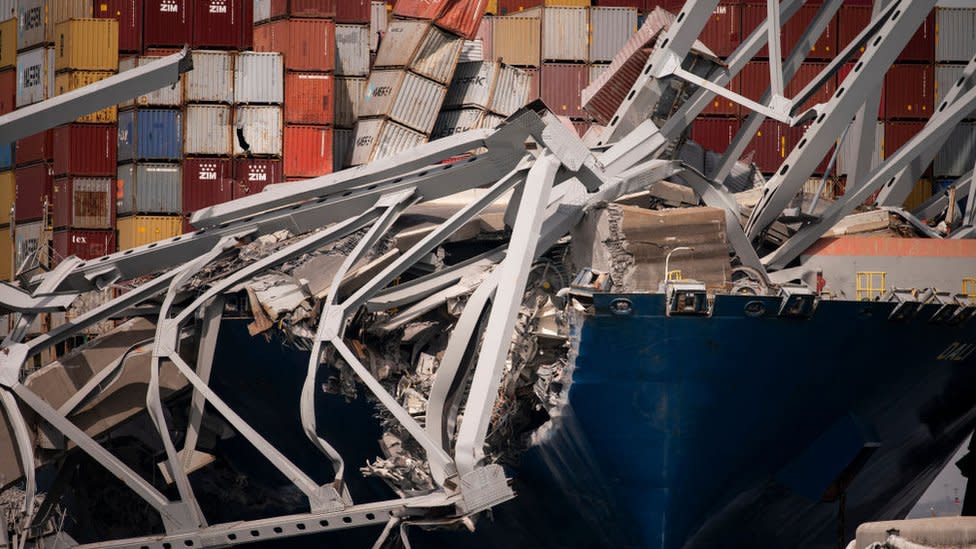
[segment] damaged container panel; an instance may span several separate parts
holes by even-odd
[[[241,104],[281,104],[284,99],[284,76],[283,61],[280,54],[271,53],[240,52],[234,61],[234,103]]]
[[[355,166],[365,164],[369,162],[394,155],[399,152],[410,149],[426,142],[427,138],[425,135],[386,119],[371,119],[367,120],[360,120],[356,128],[351,165]]]
[[[113,197],[113,182],[111,177],[93,178],[62,177],[55,180],[53,186],[53,226],[57,228],[66,227],[88,229],[110,229],[114,227],[115,215],[115,201]]]
[[[157,241],[171,238],[181,235],[183,223],[181,216],[146,216],[138,215],[118,219],[117,226],[119,251],[123,251],[150,244]]]
[[[241,155],[245,154],[264,156],[280,156],[282,152],[282,136],[283,124],[281,106],[241,106],[236,109],[236,139],[234,139],[234,155]],[[247,149],[243,148],[246,143]]]
[[[385,34],[374,63],[374,67],[408,69],[442,84],[449,83],[461,53],[462,40],[424,21],[393,21]]]
[[[531,101],[531,75],[526,71],[502,64],[498,74],[498,78],[489,107],[491,112],[505,116],[510,116]]]
[[[283,182],[285,179],[281,160],[270,159],[235,158],[233,162],[233,177],[235,184],[233,191],[233,198],[238,198],[260,192],[268,185]]]
[[[335,79],[331,74],[317,73],[293,73],[285,74],[285,87],[286,99],[284,103],[284,118],[286,124],[317,124],[326,125],[334,123],[340,125],[333,108],[353,108],[348,112],[344,111],[343,122],[351,125],[355,124],[355,106],[351,104],[351,98],[345,97],[341,100],[335,93],[335,84],[341,80],[340,85],[349,85],[346,79]],[[348,79],[358,82],[355,98],[361,97],[365,79]]]
[[[118,161],[122,162],[136,160],[180,160],[182,148],[182,112],[174,110],[152,109],[139,109],[131,111],[124,111],[119,114],[117,152]]]
[[[471,39],[476,35],[481,24],[488,5],[488,0],[469,0],[463,1],[455,0],[448,3],[446,8],[435,22],[438,26],[447,30],[456,35],[466,39]]]
[[[117,159],[117,128],[112,125],[94,125],[70,124],[56,128],[53,132],[53,144],[54,154],[53,171],[55,175],[95,176],[114,176]]]
[[[230,159],[214,158],[191,158],[184,161],[182,187],[182,212],[188,214],[197,210],[232,200],[235,183],[232,171],[233,167]]]
[[[52,238],[52,243],[56,258],[63,258],[76,256],[80,259],[87,260],[95,259],[116,252],[116,246],[115,231],[110,229],[101,229],[103,230],[70,228],[54,231]]]
[[[186,122],[185,138],[183,144],[183,152],[187,155],[222,156],[232,156],[234,149],[234,133],[231,121],[231,110],[229,106],[221,105],[187,105],[185,112]]]
[[[370,65],[369,28],[362,25],[336,25],[336,53],[335,74],[346,76],[368,76]]]
[[[437,83],[407,71],[393,70],[376,70],[371,73],[359,112],[359,117],[388,117],[397,122],[424,134],[430,133],[447,91],[445,87]]]
[[[331,173],[333,164],[332,154],[333,150],[332,140],[333,129],[329,127],[292,125],[285,128],[284,133],[284,176],[289,177],[313,177]]]
[[[370,49],[373,53],[378,50],[380,35],[386,32],[388,25],[388,14],[385,2],[375,0],[371,2],[370,11]]]
[[[434,127],[431,138],[436,139],[447,137],[474,129],[482,128],[491,121],[486,120],[487,114],[483,110],[469,108],[458,110],[441,112]]]
[[[185,76],[181,76],[179,81],[175,85],[163,87],[156,91],[147,94],[141,95],[132,100],[124,102],[120,104],[120,108],[126,108],[134,106],[145,107],[180,107],[183,103],[183,93]],[[143,66],[155,60],[161,57],[140,56],[138,57],[131,57],[120,60],[119,67],[119,72],[121,73],[139,66]]]
[[[184,77],[185,85],[184,97],[187,102],[224,103],[231,104],[234,100],[234,59],[230,52],[197,50],[192,52],[194,70],[187,72]]]
[[[116,191],[117,212],[119,216],[138,214],[178,214],[182,212],[182,169],[180,164],[164,163],[130,163],[118,166],[117,170]]]

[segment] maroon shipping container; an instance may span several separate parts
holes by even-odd
[[[802,63],[797,72],[786,86],[786,97],[795,98],[805,87],[819,75],[821,71],[827,67],[828,63]],[[836,91],[837,84],[835,78],[831,77],[817,90],[813,96],[798,109],[793,112],[798,115],[804,112],[819,103],[827,103]]]
[[[771,173],[775,172],[792,149],[792,140],[795,136],[790,127],[774,120],[765,120],[756,135],[747,147],[742,159],[747,159],[751,156],[753,161],[763,173]]]
[[[871,20],[872,7],[870,3],[866,5],[850,5],[846,4],[841,7],[839,11],[838,34],[838,52],[843,50],[847,45],[851,43],[856,36],[867,27]],[[864,51],[864,46],[862,46],[855,51],[853,58],[859,58]]]
[[[15,220],[19,222],[41,219],[44,213],[44,205],[46,201],[50,204],[50,198],[52,194],[53,178],[50,168],[47,164],[39,163],[24,167],[20,167],[15,170]]]
[[[934,9],[929,15],[919,26],[916,32],[906,45],[896,60],[896,62],[909,61],[916,61],[932,63],[935,58],[935,38],[936,34],[935,21],[935,12]]]
[[[882,158],[888,158],[894,155],[898,150],[901,147],[922,130],[925,124],[923,121],[886,121],[884,124],[884,140],[882,144]]]
[[[0,71],[0,115],[6,114],[12,112],[16,107],[16,90],[17,80],[15,67],[11,69]]]
[[[114,177],[116,173],[117,143],[117,125],[97,124],[70,124],[55,129],[53,138],[54,152],[53,173],[57,176],[65,174],[80,176],[107,176]]]
[[[233,177],[231,160],[219,158],[186,158],[183,163],[182,198],[183,213],[190,213],[203,208],[232,200],[234,192],[235,183]]]
[[[75,256],[84,260],[94,259],[116,252],[115,229],[96,230],[90,229],[71,229],[55,230],[52,239],[55,257],[64,258]]]
[[[629,92],[639,76],[649,57],[651,49],[645,47],[637,50],[614,71],[612,66],[601,76],[601,80],[606,79],[605,84],[586,102],[586,110],[600,125],[609,125],[616,111]]]
[[[335,19],[337,23],[370,23],[370,15],[371,0],[338,0],[335,7]]]
[[[290,72],[285,75],[285,90],[284,117],[285,123],[331,125],[334,121],[334,78],[332,74]]]
[[[934,83],[934,67],[930,65],[896,65],[891,67],[885,77],[885,107],[884,114],[886,119],[926,119],[933,113],[935,92]]]
[[[232,197],[237,198],[260,192],[269,184],[280,183],[284,181],[282,162],[278,160],[238,158],[234,162],[234,177],[236,183]]]
[[[692,141],[700,145],[705,149],[721,153],[727,149],[740,127],[740,122],[736,119],[704,118],[698,118],[692,122],[691,137]]]
[[[253,50],[253,41],[254,9],[253,0],[244,0],[242,10],[242,23],[239,27],[240,31],[240,38],[239,43],[242,50]]]
[[[143,0],[95,0],[94,9],[94,17],[99,18],[113,18],[119,21],[119,52],[141,53],[142,49],[143,23]]]
[[[855,66],[854,62],[844,63],[838,70],[837,77],[837,85],[840,86]],[[877,118],[882,120],[884,117],[886,99],[885,98],[885,86],[883,81],[880,90],[880,95],[879,108]]]
[[[716,7],[704,28],[699,38],[702,42],[718,56],[723,57],[730,55],[740,43],[742,38],[742,6],[737,2],[729,2],[723,1]]]
[[[447,7],[440,16],[436,19],[435,24],[442,28],[446,29],[457,35],[467,39],[475,38],[487,7],[487,0],[449,0]]]
[[[289,125],[284,128],[284,173],[286,177],[313,177],[331,173],[333,165],[333,130],[329,127]]]
[[[191,44],[195,48],[241,49],[242,29],[244,25],[243,0],[193,0],[194,12],[192,16],[192,35]]]
[[[726,116],[735,116],[739,114],[740,110],[739,105],[730,99],[715,94],[707,107],[701,113],[705,115]],[[736,93],[741,93],[741,77],[737,75],[724,87],[727,89]]]
[[[810,25],[820,7],[819,4],[808,4],[801,7],[781,29],[781,57],[788,57],[803,33]],[[837,47],[837,17],[831,19],[824,31],[808,53],[807,59],[817,59],[828,60],[836,57]],[[766,3],[761,4],[748,4],[743,7],[742,35],[747,36],[759,26],[766,18]],[[764,46],[757,55],[760,57],[768,57],[768,48]]]
[[[269,22],[254,27],[254,49],[259,52],[279,52],[283,54],[284,65],[287,70],[298,71],[333,71],[335,62],[335,24],[332,20],[318,19],[290,19]]]
[[[334,18],[337,14],[337,3],[351,2],[356,0],[272,0],[271,5],[271,18],[277,18],[285,16],[309,18]]]
[[[580,118],[585,116],[581,98],[582,90],[588,85],[589,73],[587,65],[577,64],[544,63],[541,69],[541,86],[540,91],[542,99],[553,113],[572,118]]]
[[[187,0],[145,0],[144,14],[143,42],[145,47],[181,47],[191,42],[192,33],[191,16],[191,2]]]
[[[52,193],[53,211],[53,226],[57,228],[66,227],[92,229],[110,229],[114,227],[116,214],[113,179],[107,178],[86,178],[62,177],[54,180]]]
[[[15,158],[18,167],[42,161],[53,161],[54,156],[53,137],[54,130],[47,130],[19,140],[16,144]]]

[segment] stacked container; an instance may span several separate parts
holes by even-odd
[[[14,144],[0,146],[0,281],[11,280],[13,272],[13,254],[12,235],[10,227],[11,219],[11,208],[15,200],[16,187],[14,171]],[[16,109],[17,85],[17,21],[13,9],[10,13],[0,13],[0,115],[6,114]]]
[[[335,45],[336,65],[331,97],[325,99],[333,99],[333,168],[337,171],[349,166],[351,160],[352,144],[359,100],[364,94],[366,80],[369,74],[371,59],[371,52],[377,49],[379,41],[379,34],[374,35],[376,24],[382,22],[382,29],[386,28],[386,5],[379,6],[379,10],[373,8],[372,3],[367,0],[351,0],[337,3]],[[329,82],[320,82],[318,86],[327,86]],[[375,24],[373,19],[380,19]]]
[[[493,128],[528,102],[530,90],[530,75],[523,70],[498,62],[478,61],[459,64],[448,90],[443,109],[439,115],[431,137],[436,139],[479,128]]]

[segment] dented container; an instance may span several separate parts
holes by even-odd
[[[32,104],[54,97],[55,81],[55,55],[54,48],[39,47],[28,51],[22,52],[17,55],[17,80],[16,103],[17,108],[23,107]]]
[[[185,125],[183,151],[185,155],[223,156],[231,156],[234,150],[232,116],[230,107],[225,105],[210,105],[195,104],[186,106],[185,113]]]
[[[453,34],[468,39],[473,38],[477,33],[487,8],[487,0],[474,0],[458,1],[448,2],[447,7],[435,21],[436,25],[449,31]]]
[[[283,127],[282,110],[281,106],[265,106],[250,105],[235,107],[235,117],[236,139],[234,139],[234,155],[281,156],[282,152]],[[244,149],[245,142],[248,148]]]
[[[179,216],[150,216],[138,215],[118,219],[117,223],[118,241],[119,252],[147,245],[160,240],[173,238],[182,234],[183,217]]]
[[[927,119],[933,113],[935,97],[935,80],[934,69],[932,65],[920,65],[896,64],[891,67],[885,77],[885,118],[892,119]]]
[[[340,107],[340,101],[335,92],[336,79],[330,74],[322,73],[293,73],[285,74],[285,88],[286,98],[284,104],[284,120],[286,124],[318,124],[325,125],[332,124],[334,120],[334,107]],[[364,79],[353,79],[360,82],[357,98],[362,92]],[[351,110],[353,118],[356,111]],[[355,123],[354,117],[350,125]]]
[[[83,260],[95,259],[116,252],[115,230],[109,229],[83,229],[71,228],[53,231],[52,244],[56,258],[65,258],[75,256]]]
[[[973,169],[973,164],[976,157],[976,124],[969,122],[963,122],[954,128],[946,142],[939,150],[934,161],[933,169],[935,177],[955,177],[963,175]]]
[[[485,61],[482,42],[479,40],[465,40],[463,43],[461,53],[458,62],[461,63]]]
[[[282,161],[277,159],[266,159],[240,158],[233,159],[233,178],[236,183],[234,187],[234,199],[260,192],[269,184],[279,183],[284,181]]]
[[[534,99],[531,95],[532,79],[528,71],[502,64],[499,71],[497,81],[489,108],[490,112],[506,116],[510,116]]]
[[[393,14],[400,17],[430,20],[436,19],[443,11],[448,3],[448,0],[398,0],[394,1]]]
[[[130,111],[124,111],[119,114],[118,127],[118,140],[117,153],[119,162],[138,160],[179,160],[182,152],[182,113],[176,110],[154,109],[139,109]]]
[[[362,25],[336,25],[336,51],[335,74],[346,76],[366,76],[370,70],[369,27]]]
[[[582,90],[588,85],[589,72],[586,65],[568,64],[544,63],[541,70],[541,98],[554,114],[575,118],[586,116],[581,101]]]
[[[46,40],[45,31],[47,19],[45,0],[17,0],[16,17],[18,22],[17,33],[17,47],[18,51],[27,49],[44,44]]]
[[[359,24],[364,23],[368,24],[370,21],[370,14],[371,4],[370,0],[336,0],[335,9],[335,19],[337,23],[346,23]]]
[[[584,62],[588,60],[589,46],[589,10],[585,8],[561,7],[547,7],[542,9],[542,48],[541,52],[543,61],[577,61]]]
[[[194,70],[187,72],[184,76],[184,97],[187,102],[223,103],[231,104],[234,100],[234,63],[233,54],[221,51],[193,50],[192,55]]]
[[[449,83],[461,53],[463,41],[427,23],[419,21],[398,21],[391,24],[382,42],[374,64],[375,67],[398,68],[406,68],[437,82],[445,85]]]
[[[0,23],[0,69],[3,69],[16,66],[17,38],[17,19],[9,19]]]
[[[338,129],[333,132],[333,171],[336,172],[345,169],[350,165],[355,134],[354,130],[348,129]]]
[[[590,22],[589,61],[593,63],[610,62],[636,31],[638,18],[637,10],[633,8],[609,7],[592,7],[590,11]]]
[[[90,18],[88,19],[73,19],[57,24],[54,35],[55,51],[55,70],[60,71],[64,70],[109,71],[114,72],[118,70],[118,20]]]
[[[542,26],[540,17],[520,17],[498,17],[492,18],[493,30],[494,58],[510,65],[534,67],[541,66],[541,38]]]
[[[365,164],[375,160],[392,156],[400,152],[413,148],[426,142],[427,139],[425,135],[386,119],[372,119],[368,120],[360,120],[356,128],[351,161],[352,166]]]
[[[426,135],[431,131],[446,94],[446,87],[407,71],[399,70],[373,70],[367,84],[367,88],[359,112],[359,117],[388,117],[397,122]]]
[[[53,162],[54,154],[54,143],[53,138],[54,130],[46,130],[18,140],[16,141],[16,162],[17,166],[22,166],[42,161],[47,162]]]
[[[54,175],[91,176],[104,176],[111,177],[115,175],[117,154],[117,129],[115,125],[97,124],[70,124],[56,128],[53,132],[53,142],[54,154],[53,171]]]
[[[265,23],[254,28],[254,51],[265,52],[282,52],[286,70],[303,71],[332,71],[335,65],[335,25],[333,21],[322,19],[289,19]]]
[[[130,163],[119,165],[116,174],[115,197],[118,216],[137,214],[178,214],[182,212],[182,168],[180,164],[170,163]],[[186,161],[191,163],[193,158]]]
[[[284,133],[284,176],[289,177],[310,177],[324,175],[332,172],[333,163],[332,154],[332,127],[292,125],[285,128]]]
[[[236,57],[234,65],[234,102],[240,104],[280,104],[284,99],[284,74],[283,61],[280,54],[272,53],[241,52]]]
[[[181,47],[191,43],[192,33],[192,0],[144,0],[144,18],[145,23],[143,35],[144,46],[148,48],[155,47]]]
[[[11,206],[15,203],[16,189],[14,172],[11,170],[4,170],[0,172],[0,226],[8,225],[11,220]]]
[[[334,126],[341,128],[353,128],[356,124],[361,103],[366,91],[367,78],[347,77],[340,77],[335,79],[334,84],[335,99],[334,104]],[[286,109],[289,108],[286,102]]]
[[[251,29],[252,21],[245,18],[244,2],[252,4],[253,0],[193,0],[191,44],[193,48],[203,48],[240,49],[242,45],[243,28]]]
[[[86,229],[110,229],[114,227],[115,213],[115,202],[113,194],[113,181],[111,177],[92,178],[74,177],[60,177],[53,182],[53,226],[57,228],[68,227]]]
[[[457,109],[464,107],[476,107],[508,116],[529,102],[530,77],[526,72],[500,63],[484,62],[460,63],[444,103],[444,108]]]
[[[151,93],[139,96],[132,100],[120,104],[121,109],[135,106],[144,107],[179,107],[183,105],[185,75],[183,75],[177,84],[165,87]],[[159,57],[141,56],[121,59],[119,65],[119,73],[124,72],[161,58]]]
[[[34,164],[24,167],[18,167],[15,171],[15,218],[16,222],[36,220],[43,218],[45,204],[50,204],[53,184],[53,170],[47,164]]]
[[[235,182],[233,176],[233,168],[231,159],[217,158],[189,158],[184,161],[183,168],[182,191],[182,212],[186,214],[211,206],[232,200]]]
[[[107,71],[69,71],[56,74],[55,82],[55,94],[60,95],[91,84],[109,77],[116,73]],[[117,106],[112,106],[78,118],[75,122],[95,124],[109,124],[117,122]]]
[[[6,114],[13,111],[16,107],[17,87],[17,72],[15,67],[10,69],[0,70],[0,115]]]
[[[143,1],[137,0],[94,0],[94,8],[93,17],[102,18],[111,18],[118,21],[118,46],[120,52],[137,53],[142,52],[143,20]]]

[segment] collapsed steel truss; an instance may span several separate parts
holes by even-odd
[[[25,484],[21,531],[30,531],[36,499],[35,454],[21,406],[29,409],[102,465],[160,513],[166,534],[98,543],[99,547],[210,547],[385,523],[384,535],[408,524],[454,523],[514,497],[500,466],[484,463],[484,445],[518,311],[532,262],[568,233],[589,209],[667,178],[691,186],[706,204],[726,210],[731,251],[741,264],[760,273],[784,268],[835,223],[879,189],[878,206],[898,205],[959,120],[976,108],[975,57],[921,133],[872,171],[867,167],[874,136],[863,113],[874,113],[883,76],[935,0],[876,1],[873,21],[797,98],[785,98],[782,91],[841,1],[826,1],[784,64],[779,62],[779,24],[797,13],[803,1],[769,2],[768,21],[755,30],[729,58],[728,65],[705,80],[680,68],[719,0],[690,0],[658,43],[635,85],[592,151],[539,105],[521,110],[497,130],[473,131],[433,142],[396,156],[318,179],[269,187],[266,192],[196,212],[191,221],[197,232],[90,261],[71,258],[19,288],[0,284],[0,308],[19,314],[16,328],[0,346],[0,405],[13,430]],[[336,471],[333,481],[321,486],[258,433],[209,387],[224,297],[252,277],[359,231],[365,233],[335,275],[322,305],[299,404],[304,433]],[[122,365],[124,355],[57,410],[22,383],[24,362],[86,327],[160,297],[145,407],[165,450],[167,471],[180,496],[173,502],[67,418],[80,401],[100,391],[100,381]],[[314,378],[328,348],[341,357],[375,398],[424,450],[436,488],[425,496],[358,505],[343,483],[344,457],[317,431]],[[436,373],[423,426],[390,395],[344,340],[346,328],[357,311],[400,308],[403,319],[456,295],[454,287],[467,273],[491,271],[470,296]],[[207,403],[305,496],[310,512],[267,520],[210,525],[199,508],[188,473]],[[779,248],[761,259],[752,244],[784,211],[839,136],[849,132],[858,145],[846,195],[804,225]],[[744,228],[736,201],[721,183],[764,118],[812,125],[764,189],[763,196]],[[347,275],[409,207],[479,187],[486,190],[342,300],[338,289]],[[664,156],[716,93],[754,110],[713,174],[704,174]],[[388,286],[496,200],[509,192],[510,241],[505,247],[393,288]],[[180,300],[190,280],[208,265],[228,255],[238,243],[282,230],[301,237],[286,246],[212,283],[188,303]],[[152,276],[136,288],[46,334],[24,342],[27,328],[37,313],[66,308],[79,292],[104,288],[118,281]],[[193,387],[184,448],[178,449],[169,434],[159,386],[159,370],[165,362],[174,365]],[[768,41],[771,54],[771,87],[758,104],[723,88]],[[660,94],[647,92],[658,82],[677,77],[699,88],[660,128],[646,118]],[[78,115],[73,109],[54,116],[39,106],[28,115],[0,117],[4,136],[27,134]],[[830,100],[802,114],[796,110],[863,44],[866,51]],[[129,74],[96,90],[80,90],[54,107],[79,106],[88,93],[126,94],[161,84]],[[971,204],[958,237],[972,236],[975,217],[973,182],[966,176],[957,184]],[[202,327],[194,361],[186,361],[181,336],[196,321]],[[143,72],[157,78],[177,76],[182,57],[146,67]],[[921,216],[944,207],[946,197],[936,197],[917,212]],[[476,363],[469,369],[461,358],[475,344],[481,345]],[[452,164],[439,161],[472,150],[484,151]],[[459,392],[463,379],[471,382],[465,399]],[[487,312],[483,334],[477,327]]]

